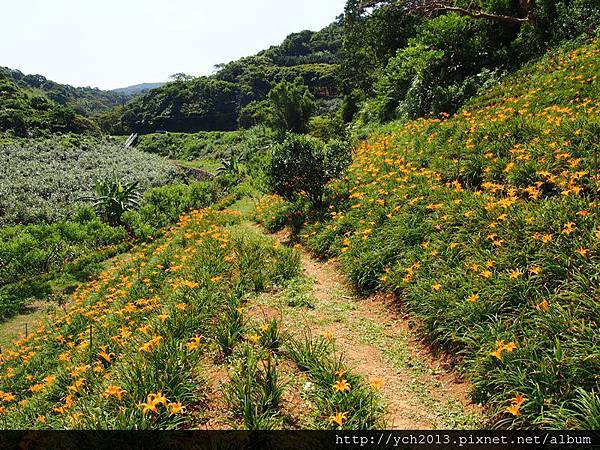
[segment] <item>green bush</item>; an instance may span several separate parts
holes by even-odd
[[[96,262],[113,255],[128,236],[123,227],[111,227],[95,218],[81,222],[59,222],[51,224],[9,226],[0,228],[0,318],[5,318],[16,313],[32,298],[43,298],[51,293],[53,281],[65,276],[84,281],[93,272],[91,268]]]
[[[486,67],[497,67],[499,63],[498,56],[493,56],[496,48],[502,42],[493,40],[491,35],[492,29],[479,21],[454,14],[447,14],[425,22],[419,27],[415,37],[409,40],[409,45],[398,50],[395,56],[390,59],[375,85],[375,116],[380,121],[388,121],[392,119],[405,117],[410,119],[444,112],[453,113],[495,74],[495,69],[491,70]]]
[[[311,118],[308,124],[308,134],[321,140],[324,142],[328,142],[334,139],[339,139],[344,137],[345,133],[345,127],[343,122],[339,116],[335,115],[329,115],[325,116],[315,116]]]
[[[231,148],[237,146],[243,139],[243,133],[238,131],[230,131],[226,132],[214,131],[209,132],[187,133],[159,133],[142,135],[136,148],[145,152],[151,153],[178,160],[211,159],[219,160],[228,156]]]
[[[321,141],[317,139],[300,135],[288,134],[285,141],[274,148],[271,161],[266,171],[270,186],[274,193],[290,200],[302,195],[308,197],[314,205],[321,206],[326,183],[340,175],[349,162],[349,154],[345,145],[337,140],[326,145]]]
[[[397,55],[389,61],[382,77],[378,80],[375,90],[377,94],[377,113],[380,121],[386,121],[396,117],[396,111],[400,104],[406,97],[411,87],[421,82],[430,76],[428,72],[433,71],[435,66],[440,64],[444,55],[444,51],[431,49],[423,44],[418,43],[398,51]]]
[[[272,119],[273,111],[272,111],[270,102],[266,100],[260,101],[253,101],[241,108],[238,119],[239,126],[242,128],[250,128],[254,126],[268,124]]]

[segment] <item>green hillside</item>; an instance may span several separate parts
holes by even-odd
[[[89,114],[110,109],[118,105],[125,103],[131,96],[127,93],[123,93],[115,91],[104,91],[97,88],[85,87],[75,87],[55,82],[39,74],[23,74],[21,71],[4,67],[0,67],[0,77],[6,78],[14,83],[19,87],[33,90],[49,99],[63,106],[67,106],[82,114]]]
[[[125,87],[123,88],[117,88],[110,91],[113,92],[130,96],[142,93],[149,90],[160,87],[166,83],[160,82],[155,83],[143,83]]]
[[[599,410],[600,343],[598,335],[600,312],[597,277],[600,267],[600,229],[598,160],[600,120],[600,43],[596,39],[589,45],[554,52],[471,101],[455,115],[386,125],[357,146],[346,177],[330,185],[331,197],[327,216],[307,226],[301,234],[311,249],[322,257],[339,259],[342,269],[358,290],[365,293],[382,290],[393,292],[421,330],[423,338],[450,354],[473,383],[473,399],[486,405],[491,425],[505,427],[598,428]],[[280,198],[268,197],[259,208],[259,218],[270,228],[280,226],[296,214]]]
[[[133,97],[162,84],[148,84],[130,87],[123,90],[105,91],[96,88],[84,87],[75,87],[55,82],[41,75],[23,74],[21,71],[0,66],[0,132],[6,131],[20,137],[38,135],[46,133],[85,133],[100,134],[100,127],[105,131],[122,131],[115,128],[116,119],[112,116],[120,114],[121,107]]]
[[[95,122],[80,114],[70,107],[62,105],[50,99],[43,93],[27,87],[20,86],[7,77],[0,71],[0,132],[9,132],[17,136],[25,137],[45,132],[54,133],[68,132],[83,133],[98,133],[99,129]]]

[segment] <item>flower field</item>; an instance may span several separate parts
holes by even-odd
[[[376,394],[357,376],[347,372],[341,359],[333,355],[333,344],[325,338],[292,338],[281,331],[276,320],[260,323],[245,319],[245,303],[251,293],[263,291],[296,275],[299,269],[297,254],[292,250],[239,228],[239,212],[200,210],[184,215],[162,238],[151,244],[144,244],[119,259],[95,280],[78,288],[64,309],[57,310],[46,323],[19,339],[12,348],[3,348],[0,358],[0,411],[3,428],[102,429],[168,429],[202,427],[208,382],[204,370],[206,365],[227,363],[237,368],[225,393],[233,421],[237,417],[248,428],[270,428],[283,426],[278,409],[285,386],[278,380],[277,361],[286,357],[311,379],[315,387],[315,427],[372,427],[378,419]]]
[[[3,421],[10,428],[36,427],[141,428],[153,427],[170,428],[181,425],[183,408],[190,407],[198,375],[195,370],[212,323],[224,303],[237,297],[235,293],[264,287],[264,283],[293,269],[293,258],[279,265],[281,272],[272,274],[266,267],[249,267],[246,260],[237,261],[235,243],[219,225],[235,222],[234,215],[197,212],[183,218],[159,244],[142,247],[75,294],[73,305],[64,313],[59,313],[46,325],[18,342],[15,351],[3,351],[2,358]],[[279,259],[289,256],[282,253]]]
[[[579,49],[553,53],[470,103],[455,116],[438,119],[424,119],[386,127],[355,148],[354,161],[345,178],[332,184],[333,204],[327,218],[306,227],[303,236],[317,256],[336,258],[355,286],[365,293],[384,289],[394,292],[418,324],[424,338],[450,353],[473,382],[473,399],[486,405],[491,426],[521,428],[597,428],[600,415],[600,339],[599,328],[600,218],[598,158],[600,127],[600,44],[596,41]],[[281,200],[270,196],[259,205],[258,217],[269,226],[283,223],[290,213]]]

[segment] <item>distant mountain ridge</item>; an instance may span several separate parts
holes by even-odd
[[[112,116],[121,114],[122,108],[129,100],[154,88],[161,86],[165,83],[145,83],[114,90],[105,90],[89,87],[79,87],[58,83],[38,74],[25,74],[19,70],[0,66],[0,133],[9,131],[18,136],[30,136],[44,132],[75,132],[80,133],[89,132],[96,133],[100,131],[99,126],[110,129],[110,124],[116,121]]]
[[[157,82],[155,83],[143,83],[125,87],[110,90],[110,92],[114,92],[119,94],[123,94],[128,96],[132,96],[138,94],[140,94],[149,90],[157,88],[162,86],[166,84],[166,82]]]

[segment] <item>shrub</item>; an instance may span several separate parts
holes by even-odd
[[[44,298],[51,294],[54,285],[60,285],[71,280],[84,280],[95,271],[97,262],[114,255],[126,238],[126,232],[122,227],[115,228],[108,226],[94,217],[81,223],[71,222],[22,226],[11,226],[0,228],[0,318],[6,318],[18,312],[33,298]]]
[[[251,128],[258,125],[268,124],[272,119],[273,112],[269,101],[265,100],[261,101],[253,101],[241,108],[238,119],[239,126],[242,128]]]
[[[289,134],[283,143],[275,147],[271,161],[267,171],[270,186],[273,192],[289,200],[295,199],[299,195],[306,195],[314,205],[321,206],[326,183],[340,175],[349,161],[347,149],[342,142],[336,141],[326,145],[317,139],[299,135]]]
[[[412,119],[432,114],[437,115],[443,112],[453,113],[468,99],[473,96],[495,70],[487,69],[498,67],[501,63],[500,55],[495,53],[498,46],[502,45],[501,39],[492,38],[493,28],[484,23],[454,14],[447,14],[425,22],[418,29],[416,36],[409,41],[409,45],[398,50],[395,56],[390,59],[375,85],[375,107],[377,118],[381,121],[386,121],[396,118],[407,118]]]
[[[141,201],[141,206],[138,210],[125,212],[122,217],[123,222],[138,238],[145,239],[155,236],[161,229],[176,221],[180,215],[192,209],[199,209],[207,207],[216,201],[222,192],[218,184],[212,181],[207,181],[184,185],[171,185],[148,190]]]
[[[244,137],[245,131],[229,131],[225,132],[215,131],[209,132],[185,133],[173,133],[173,132],[142,135],[136,148],[142,151],[159,155],[173,159],[186,160],[205,159],[216,160],[227,157],[230,153],[232,149],[242,142]]]
[[[342,119],[344,123],[348,123],[352,121],[359,110],[360,109],[359,105],[365,100],[365,93],[358,89],[353,89],[349,94],[344,97],[340,110],[340,114]]]
[[[344,137],[345,133],[345,128],[341,119],[335,115],[330,115],[326,116],[315,116],[310,119],[308,126],[308,134],[325,142],[328,142],[334,139],[339,139]]]

